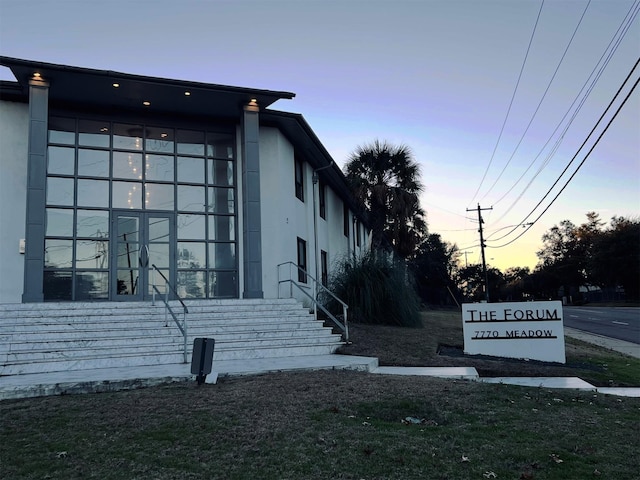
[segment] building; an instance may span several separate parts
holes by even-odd
[[[294,279],[311,290],[311,280],[294,266],[300,266],[313,277],[326,280],[333,262],[341,256],[361,253],[368,245],[369,235],[340,170],[301,115],[269,109],[276,101],[294,98],[293,93],[188,82],[0,57],[0,65],[10,68],[18,82],[0,82],[0,303],[148,300],[157,274],[162,273],[185,299],[240,298],[277,298],[280,294],[278,270],[286,276],[292,261]]]

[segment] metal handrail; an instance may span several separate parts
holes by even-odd
[[[324,312],[343,332],[344,340],[349,343],[348,314],[348,305],[338,297],[304,269],[293,262],[289,261],[277,265],[278,281],[278,296],[280,296],[280,284],[290,282],[290,297],[293,297],[293,285],[308,298],[309,298],[316,309],[318,308]],[[292,279],[291,265],[295,267],[297,271],[303,272],[305,276],[313,280],[315,288],[323,291],[327,293],[334,299],[342,305],[343,311],[343,322],[340,322],[337,317],[327,310],[318,300],[308,293],[302,285]],[[280,275],[281,267],[285,265],[289,265],[289,278],[281,280]],[[316,296],[317,294],[319,290],[316,290]]]
[[[188,312],[188,308],[178,294],[176,290],[165,276],[155,264],[152,264],[152,305],[155,305],[155,300],[156,292],[160,295],[165,307],[165,326],[168,326],[168,320],[167,313],[169,313],[183,336],[183,353],[184,363],[188,363],[187,356],[187,321],[186,316]],[[172,308],[169,303],[169,290],[171,290],[183,308],[183,321],[181,325]],[[164,279],[166,288],[163,297],[155,282],[155,271]]]

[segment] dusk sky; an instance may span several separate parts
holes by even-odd
[[[624,83],[640,56],[639,0],[422,0],[263,1],[167,0],[0,0],[0,55],[54,63],[176,79],[295,92],[295,99],[279,101],[270,108],[302,114],[340,167],[357,146],[378,139],[409,146],[420,164],[425,190],[421,198],[430,230],[467,252],[468,263],[480,263],[477,214],[466,209],[494,207],[484,213],[488,263],[503,270],[511,266],[535,266],[543,232],[565,219],[582,224],[588,211],[597,211],[605,222],[612,216],[640,217],[640,86],[633,92],[605,134],[554,204],[538,218],[588,153],[640,75],[638,66]],[[498,249],[525,231],[523,227],[508,227],[539,219],[519,240]],[[596,123],[624,82],[623,90],[600,125]],[[574,161],[546,199],[542,199],[575,155]],[[0,79],[12,79],[9,70],[1,70]]]

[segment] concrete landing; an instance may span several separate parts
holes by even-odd
[[[190,373],[190,364],[172,364],[164,365],[104,368],[100,369],[14,375],[0,377],[0,400],[65,394],[96,393],[148,387],[168,383],[194,380],[195,376]],[[377,358],[328,354],[324,355],[280,357],[260,359],[214,361],[213,372],[207,376],[207,383],[215,383],[218,377],[240,375],[251,375],[282,371],[334,369],[347,369],[365,371],[370,371],[378,366]]]
[[[483,378],[479,381],[486,383],[493,383],[515,385],[533,387],[568,389],[586,390],[595,391],[596,387],[577,377],[498,377],[494,378]]]
[[[598,387],[596,392],[600,393],[610,395],[630,397],[636,397],[636,398],[640,397],[640,388],[628,388],[606,387]]]
[[[429,376],[444,378],[475,380],[479,380],[479,375],[475,368],[471,367],[405,367],[383,366],[370,371],[375,374],[398,375],[406,375]]]

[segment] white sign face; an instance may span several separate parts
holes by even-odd
[[[464,354],[483,355],[566,363],[564,336],[562,303],[558,301],[539,301],[537,302],[487,303],[462,304],[462,313],[464,340]]]

